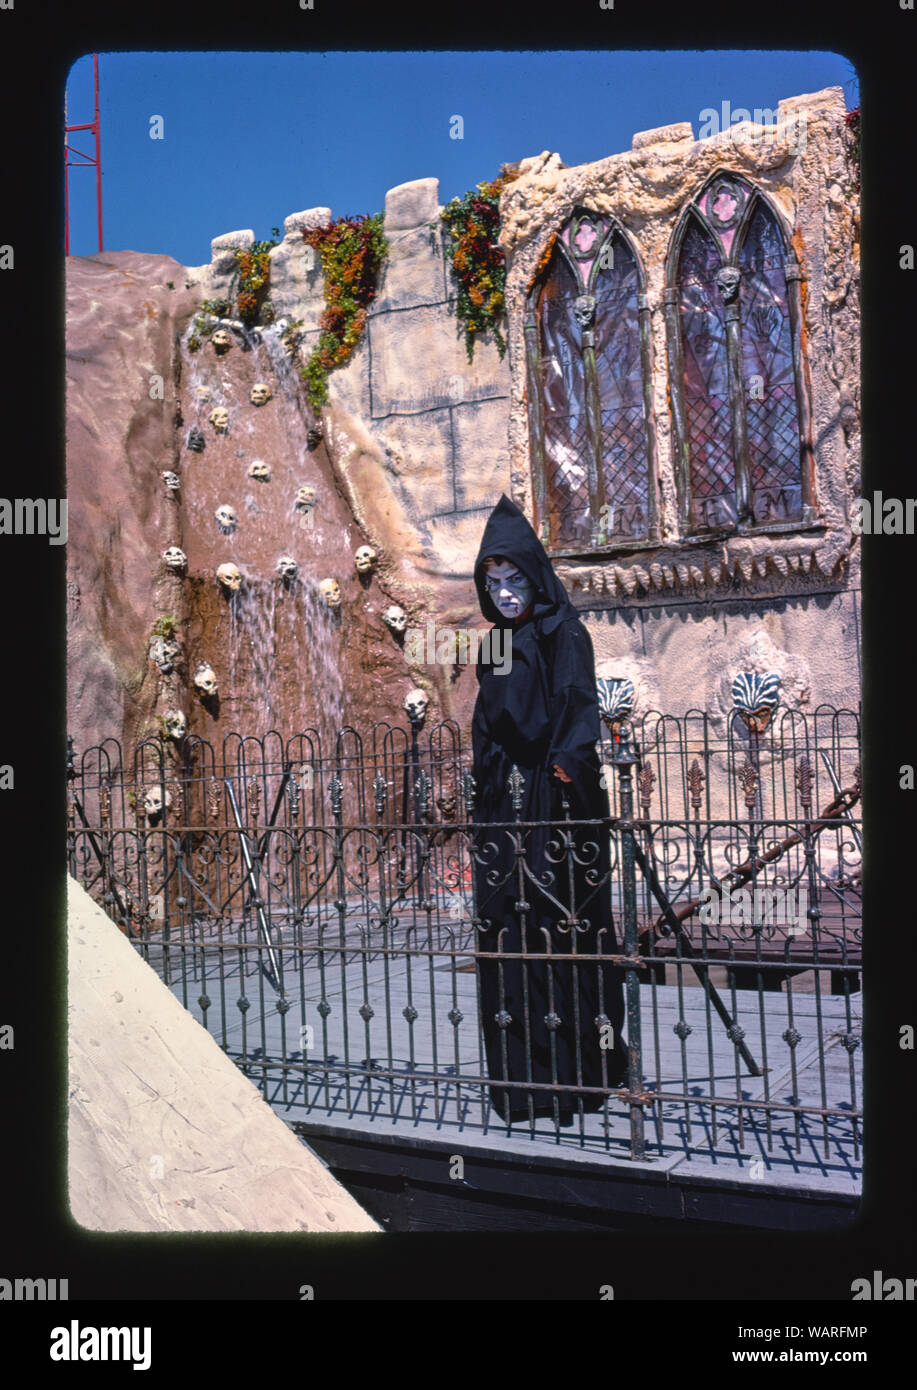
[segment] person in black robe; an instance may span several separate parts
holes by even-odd
[[[571,1086],[615,1087],[626,1074],[627,1054],[621,1036],[623,1017],[622,970],[588,957],[618,950],[611,913],[608,825],[571,827],[572,854],[562,844],[565,798],[571,821],[609,817],[608,794],[600,782],[598,705],[592,644],[529,521],[504,494],[486,524],[473,573],[483,616],[512,637],[509,669],[502,649],[479,652],[477,671],[479,689],[472,721],[475,844],[474,869],[478,952],[507,953],[507,960],[478,955],[480,1007],[489,1078],[507,1081],[549,1083],[545,1089],[490,1086],[491,1101],[498,1114],[509,1122],[546,1114],[567,1125],[576,1113],[601,1109],[605,1096],[565,1090]],[[516,818],[509,778],[515,765],[523,779],[518,820],[553,823],[523,830],[524,860],[517,861],[512,836]],[[570,963],[537,960],[546,952],[569,955]],[[520,887],[518,862],[526,865]]]

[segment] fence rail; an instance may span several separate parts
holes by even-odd
[[[68,869],[107,911],[185,1005],[288,1118],[333,1118],[362,1127],[380,1121],[511,1134],[489,1102],[494,1080],[524,1096],[553,1099],[553,1115],[541,1119],[530,1102],[524,1129],[623,1157],[738,1153],[851,1173],[860,1156],[860,725],[858,712],[822,707],[808,714],[779,710],[762,734],[732,716],[724,727],[702,711],[623,722],[602,746],[611,817],[587,822],[475,824],[470,760],[456,724],[343,730],[327,751],[316,731],[257,739],[229,733],[218,748],[199,738],[146,740],[128,759],[115,739],[71,755],[68,770]],[[608,1017],[530,1016],[528,991],[524,1030],[532,1056],[543,1024],[552,1032],[549,1053],[524,1073],[487,1071],[481,981],[494,961],[501,977],[519,966],[533,1001],[565,973],[619,971],[626,1003],[627,1076],[615,1085],[583,1064],[608,1045]],[[552,884],[526,877],[528,848],[546,835],[555,881],[579,886],[556,915],[567,935],[511,951],[491,928],[479,890],[508,843],[519,883],[550,897]],[[577,951],[596,894],[609,894],[618,939]],[[576,1054],[575,1085],[557,1070],[554,1041],[567,1037]],[[609,872],[588,870],[601,836],[610,844]],[[502,1007],[494,1018],[509,1031],[515,1023]]]

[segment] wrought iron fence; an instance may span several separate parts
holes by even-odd
[[[810,714],[778,710],[762,733],[733,715],[724,728],[703,711],[611,722],[601,752],[612,812],[607,820],[537,823],[475,824],[470,760],[455,724],[374,727],[366,740],[347,727],[328,751],[314,729],[291,738],[227,736],[218,748],[197,737],[146,740],[128,760],[115,740],[69,755],[68,869],[106,910],[184,1004],[289,1119],[335,1119],[363,1127],[378,1122],[511,1133],[490,1101],[494,1080],[529,1103],[521,1128],[622,1157],[753,1152],[850,1172],[858,1164],[861,1139],[859,1044],[861,953],[858,712],[822,706]],[[509,844],[520,901],[536,883],[526,861],[535,834],[570,891],[557,916],[569,939],[509,951],[476,900],[487,870],[501,844]],[[535,1018],[528,1005],[563,976],[607,968],[624,983],[627,1072],[619,1081],[605,1066],[615,1042],[607,1015]],[[530,1052],[523,1072],[487,1061],[482,985],[488,969],[508,972],[519,962],[525,997],[522,1020],[501,1007],[493,1017],[500,1028],[520,1027]],[[593,941],[588,956],[577,952],[593,896],[608,893],[618,940]],[[554,1034],[571,1042],[575,1073],[558,1071]],[[533,1056],[546,1023],[552,1044],[539,1063]],[[604,873],[594,850],[603,836],[610,847]]]

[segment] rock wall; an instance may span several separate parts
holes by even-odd
[[[636,135],[630,151],[568,170],[555,153],[524,160],[501,198],[501,241],[507,256],[508,354],[479,341],[469,365],[444,248],[437,179],[419,179],[388,191],[383,225],[390,252],[359,344],[350,362],[330,374],[328,403],[316,421],[280,335],[286,321],[301,321],[303,362],[317,339],[324,294],[319,257],[302,242],[303,227],[327,225],[332,210],[317,207],[286,218],[283,241],[270,254],[275,325],[252,334],[229,322],[232,348],[220,358],[206,338],[196,354],[188,349],[189,326],[202,300],[230,294],[234,250],[253,243],[251,230],[217,236],[209,265],[187,268],[166,258],[123,251],[68,262],[68,451],[70,511],[70,730],[80,747],[112,733],[131,741],[156,729],[156,713],[179,707],[193,730],[217,741],[228,728],[294,730],[344,721],[363,729],[378,717],[404,723],[400,704],[409,686],[422,685],[432,697],[431,717],[455,717],[466,729],[477,688],[470,668],[410,663],[380,617],[392,601],[405,608],[411,626],[484,627],[470,575],[486,515],[504,490],[533,515],[522,320],[531,277],[575,203],[614,213],[632,234],[644,263],[652,329],[653,395],[662,524],[661,542],[638,552],[556,563],[588,625],[606,675],[637,669],[668,712],[723,705],[726,679],[743,660],[794,673],[782,693],[799,708],[858,701],[858,547],[847,520],[859,477],[858,237],[856,204],[844,194],[848,141],[840,88],[780,102],[777,133],[745,125],[697,142],[688,123]],[[803,271],[804,347],[811,385],[817,494],[823,523],[818,533],[740,538],[684,550],[677,533],[663,303],[664,259],[678,213],[714,169],[745,173],[773,199],[788,223]],[[150,629],[164,613],[176,617],[179,650],[170,673],[148,659]],[[191,679],[200,660],[213,666],[220,697],[202,704]],[[240,592],[228,598],[215,580],[216,567],[228,561],[245,576]],[[370,579],[357,577],[352,554],[366,543],[380,556]],[[317,590],[327,576],[343,589],[339,615],[329,615]],[[296,488],[314,486],[318,499],[308,525],[295,505]],[[170,544],[186,552],[187,569],[170,574],[160,558]],[[274,572],[281,553],[297,560],[298,580],[287,586]],[[236,509],[236,526],[224,534],[213,514],[224,503]],[[229,411],[228,431],[216,433],[208,416],[219,405]],[[249,390],[259,380],[271,388],[270,402],[255,407]],[[806,141],[790,139],[787,122],[804,116]],[[248,476],[257,459],[270,465],[270,482]],[[150,397],[149,377],[159,374],[165,383],[163,399]],[[192,426],[204,434],[203,453],[187,447]],[[165,489],[163,470],[178,474],[179,491]]]

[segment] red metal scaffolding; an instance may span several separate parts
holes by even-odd
[[[65,138],[64,142],[65,160],[64,176],[65,190],[65,254],[70,255],[69,190],[69,167],[96,167],[97,216],[98,230],[98,251],[103,251],[101,170],[100,147],[99,84],[98,75],[98,54],[93,54],[94,108],[94,120],[88,124],[67,125],[66,96],[65,94]],[[95,155],[85,154],[69,144],[68,138],[71,133],[85,130],[92,132],[95,138]],[[71,160],[70,155],[75,155],[79,158]]]

